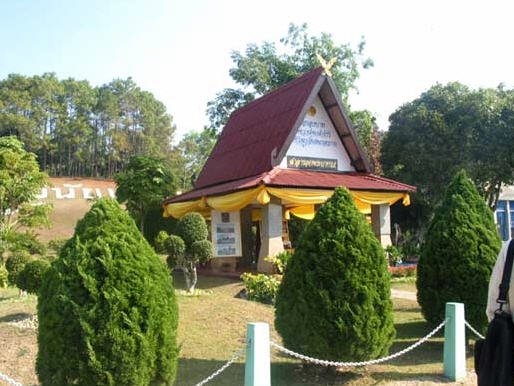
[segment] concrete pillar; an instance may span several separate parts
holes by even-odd
[[[466,358],[465,335],[465,318],[464,303],[446,303],[445,316],[448,320],[445,326],[443,359],[444,365],[444,375],[452,381],[456,381],[466,376]]]
[[[252,240],[252,208],[245,208],[240,211],[241,229],[242,253],[242,258],[241,262],[243,266],[249,266],[252,262],[252,256],[254,250]]]
[[[247,330],[246,352],[245,365],[245,386],[271,386],[270,365],[270,342],[269,325],[266,323],[247,323]]]
[[[375,235],[381,243],[384,248],[392,244],[391,239],[391,231],[390,212],[390,208],[388,204],[384,204],[382,205],[372,205],[372,228]]]
[[[259,272],[268,273],[273,273],[273,265],[263,259],[268,256],[274,256],[283,251],[284,251],[282,237],[282,206],[280,200],[274,197],[272,197],[268,205],[262,208],[261,213],[261,247],[259,252],[258,267],[257,266]]]

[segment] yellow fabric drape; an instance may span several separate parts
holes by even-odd
[[[356,202],[358,201],[361,203],[369,205],[380,205],[385,204],[392,205],[399,200],[402,199],[405,206],[410,205],[410,197],[408,193],[396,192],[380,192],[358,191],[349,191]]]
[[[169,217],[171,216],[175,218],[179,218],[187,213],[195,211],[200,212],[205,210],[205,198],[203,197],[196,200],[176,203],[170,204],[165,205],[165,209],[162,217]]]
[[[263,184],[255,188],[236,192],[220,196],[207,197],[207,205],[213,209],[222,212],[226,212],[237,211],[245,207],[255,199],[262,205],[269,203],[270,198],[266,191],[266,188]]]
[[[172,216],[178,219],[188,212],[195,211],[204,212],[210,208],[222,212],[226,212],[237,211],[245,207],[255,200],[262,205],[267,205],[270,201],[270,194],[287,202],[299,206],[290,209],[292,215],[311,220],[314,216],[314,205],[323,203],[332,196],[334,190],[308,189],[299,189],[268,187],[264,185],[259,185],[257,187],[220,196],[216,196],[199,199],[191,201],[167,204],[163,214],[165,217]],[[410,197],[408,193],[400,192],[383,192],[355,191],[353,189],[350,193],[359,211],[365,214],[371,214],[371,205],[379,205],[386,204],[391,205],[401,199],[406,206],[410,205]]]
[[[289,209],[290,213],[297,217],[308,220],[312,220],[314,218],[315,214],[315,205],[311,204],[309,205],[305,205],[296,207]]]
[[[333,190],[302,189],[281,188],[267,187],[266,186],[266,190],[272,195],[284,200],[286,200],[294,204],[304,205],[313,204],[318,204],[323,203],[332,196]]]

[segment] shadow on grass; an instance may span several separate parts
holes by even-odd
[[[292,363],[271,363],[271,382],[273,386],[327,385],[340,385],[352,380],[358,380],[362,375],[357,372],[339,372],[335,373],[332,369],[328,369],[321,367],[303,366],[299,363],[290,362]],[[180,359],[177,377],[175,382],[175,386],[189,386],[197,383],[205,379],[226,363],[225,361],[213,360],[189,359]],[[209,382],[209,385],[216,385],[220,386],[224,385],[231,386],[244,384],[244,377],[245,363],[238,362],[233,364],[227,369]]]
[[[369,374],[376,382],[391,381],[401,382],[402,381],[416,382],[420,382],[420,384],[425,384],[425,382],[445,384],[455,384],[455,383],[442,375],[419,373],[403,373],[391,371],[392,372],[380,372]]]
[[[239,279],[225,278],[213,276],[198,275],[198,281],[196,287],[198,289],[208,290],[227,285],[236,283],[242,281]],[[184,276],[182,272],[178,270],[173,272],[173,284],[175,288],[181,290],[185,290],[185,283]]]
[[[0,317],[0,323],[4,323],[22,321],[20,320],[28,319],[32,317],[32,314],[28,313],[13,313],[15,314],[11,314]]]
[[[343,385],[351,382],[355,385],[360,384],[368,385],[391,381],[402,382],[400,381],[433,382],[444,384],[451,382],[441,375],[418,372],[380,371],[373,372],[366,368],[356,368],[349,370],[336,369],[313,366],[304,366],[299,362],[271,362],[271,382],[273,386],[334,385]],[[226,363],[225,361],[215,360],[187,359],[180,359],[175,386],[188,386],[198,383],[212,374]],[[209,385],[227,386],[240,385],[244,383],[244,376],[245,364],[237,361],[211,381]]]

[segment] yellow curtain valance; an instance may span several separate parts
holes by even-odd
[[[323,203],[332,196],[334,190],[301,189],[268,187],[264,185],[259,185],[258,187],[228,194],[220,196],[206,197],[186,202],[172,203],[165,205],[163,214],[165,218],[171,216],[178,218],[191,211],[197,211],[202,213],[212,209],[222,212],[226,212],[237,211],[247,206],[255,200],[262,205],[267,205],[270,201],[270,194],[288,202],[289,204],[296,205],[289,209],[290,213],[298,217],[306,219],[313,219],[315,211],[314,205]],[[367,214],[371,213],[371,205],[393,204],[402,198],[404,206],[410,205],[410,197],[408,193],[396,192],[385,192],[353,191],[349,191],[358,209],[363,213]]]

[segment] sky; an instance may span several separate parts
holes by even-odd
[[[12,73],[31,75],[53,72],[60,78],[86,79],[94,86],[106,83],[115,78],[132,77],[141,88],[148,91],[165,104],[177,128],[177,140],[189,130],[201,130],[208,122],[205,112],[207,103],[225,88],[235,86],[228,73],[233,64],[229,56],[233,50],[244,51],[248,43],[276,42],[287,33],[289,23],[308,24],[310,34],[330,33],[336,43],[349,43],[356,47],[362,36],[366,42],[364,54],[374,60],[375,66],[362,72],[356,84],[359,92],[352,92],[349,99],[352,109],[367,109],[373,112],[381,130],[388,130],[388,116],[402,105],[416,98],[434,84],[459,81],[473,88],[497,86],[501,83],[514,88],[514,0],[472,0],[346,1],[262,0],[258,1],[206,0],[76,0],[72,1],[0,0],[0,80]]]

